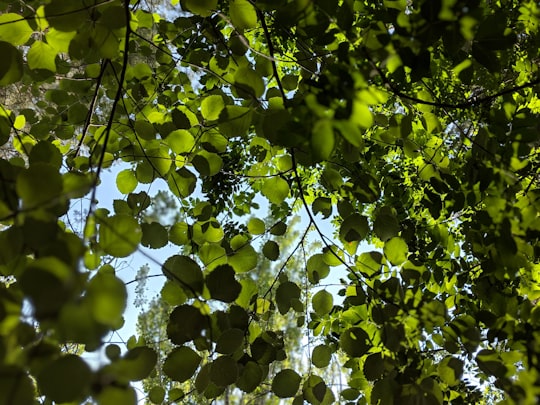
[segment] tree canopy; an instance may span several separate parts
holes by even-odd
[[[0,0],[0,291],[0,404],[71,403],[136,404],[135,382],[163,374],[176,384],[149,388],[147,403],[184,403],[199,398],[227,400],[229,390],[301,404],[467,404],[474,403],[537,404],[540,397],[540,193],[539,6],[534,0],[172,0],[170,4],[140,0]],[[176,254],[158,260],[145,253],[162,271],[165,282],[161,292],[169,354],[159,362],[155,343],[133,335],[124,347],[104,344],[110,333],[121,328],[128,303],[126,280],[118,276],[118,268],[134,253],[176,245]],[[106,202],[96,199],[101,179],[108,168],[116,170],[116,188],[125,197]],[[285,324],[303,336],[309,360],[302,366],[291,360],[298,348],[286,344]],[[148,215],[164,199],[151,193],[159,187],[169,192],[179,215]],[[346,270],[337,296],[324,288],[338,266]],[[95,369],[85,361],[85,352],[104,350],[108,360]],[[342,383],[334,386],[324,375],[331,362],[342,366]],[[308,222],[291,246],[291,222],[298,213]],[[305,249],[310,237],[319,241],[318,250]],[[260,204],[269,205],[269,215],[261,215]],[[265,284],[257,271],[266,268]],[[332,237],[322,223],[333,225]]]

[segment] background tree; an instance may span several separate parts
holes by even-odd
[[[0,1],[0,77],[5,103],[0,111],[0,145],[13,151],[0,160],[0,404],[84,402],[88,397],[101,404],[136,403],[133,381],[143,380],[153,372],[179,382],[194,379],[196,394],[212,401],[236,388],[247,394],[269,387],[274,397],[315,404],[347,401],[361,403],[477,403],[501,397],[503,403],[536,404],[539,396],[538,177],[538,7],[535,1],[484,1],[236,0],[172,1],[173,11],[141,1]],[[127,301],[126,282],[115,274],[120,262],[143,247],[156,248],[172,243],[181,251],[159,262],[166,282],[160,298],[172,306],[165,331],[173,348],[157,372],[157,353],[144,339],[130,338],[125,349],[113,345],[106,347],[107,362],[92,370],[79,353],[66,353],[65,344],[97,351],[108,334],[121,328]],[[297,368],[274,320],[277,313],[296,318],[300,333],[317,338],[308,370]],[[282,252],[292,218],[301,209],[322,248],[293,259]],[[176,199],[180,217],[148,221],[152,184],[164,184]],[[95,198],[103,172],[117,163],[117,188],[124,196],[107,209]],[[258,294],[256,269],[266,260],[283,261],[266,296]],[[333,357],[341,361],[348,376],[346,387],[332,387],[321,376]],[[334,266],[347,269],[340,301],[320,287]],[[81,201],[88,204],[79,224],[69,225],[70,206]],[[251,217],[264,197],[276,222]],[[324,233],[318,214],[335,224],[335,242]],[[299,279],[278,277],[292,263],[298,263]],[[30,94],[33,102],[20,105],[11,92]],[[159,403],[176,393],[157,392],[149,400]],[[304,235],[290,252],[301,252]],[[364,240],[372,251],[358,250]]]

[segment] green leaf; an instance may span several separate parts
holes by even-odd
[[[91,304],[91,312],[94,319],[100,323],[112,327],[117,327],[122,326],[122,315],[126,306],[127,298],[127,291],[123,281],[118,278],[112,273],[99,271],[89,282],[87,288],[87,297]]]
[[[175,308],[170,315],[168,324],[167,325],[167,334],[172,342],[178,345],[182,345],[187,342],[197,338],[201,336],[203,330],[209,326],[207,317],[202,315],[199,309],[189,305],[184,304]]]
[[[205,120],[212,121],[218,120],[222,111],[225,106],[224,101],[222,96],[218,95],[212,95],[203,99],[201,103],[201,114]]]
[[[97,395],[97,400],[99,405],[114,405],[118,404],[129,405],[137,405],[137,395],[134,389],[130,387],[117,387],[108,385]]]
[[[116,180],[116,184],[119,191],[123,194],[128,194],[134,191],[138,184],[137,178],[132,170],[128,169],[124,169],[117,174]]]
[[[313,213],[316,214],[320,212],[322,214],[323,218],[328,218],[332,213],[333,208],[331,199],[330,198],[322,197],[317,197],[314,201],[312,205]]]
[[[324,254],[315,254],[308,259],[307,264],[308,280],[313,284],[317,284],[322,279],[326,278],[330,271],[329,265],[324,261]]]
[[[281,398],[286,398],[295,396],[299,388],[301,380],[301,376],[297,374],[294,370],[289,369],[285,369],[277,373],[272,382],[272,392],[276,395]]]
[[[111,364],[109,367],[118,377],[132,381],[140,381],[147,377],[151,373],[155,366],[157,361],[157,353],[149,347],[145,346],[138,346],[131,349],[120,359],[116,362]]]
[[[299,301],[301,296],[301,291],[297,284],[288,281],[286,282],[280,283],[276,291],[275,300],[279,311],[282,315],[286,314],[293,305],[295,301]]]
[[[332,310],[333,306],[333,298],[332,294],[324,290],[320,290],[313,296],[312,301],[312,305],[315,313],[321,316],[328,314]]]
[[[225,330],[217,339],[215,351],[219,353],[224,354],[232,354],[242,347],[244,343],[244,336],[245,332],[243,330],[235,328]]]
[[[185,0],[185,5],[188,10],[203,17],[207,17],[211,15],[213,11],[217,9],[217,5],[218,1],[216,0]]]
[[[200,150],[192,159],[192,164],[202,176],[213,176],[217,174],[221,169],[223,162],[221,158],[218,154],[209,152],[205,150]]]
[[[267,197],[270,202],[277,205],[281,204],[289,194],[289,186],[286,180],[285,180],[280,177],[275,176],[264,180],[262,188],[262,194]]]
[[[248,67],[242,67],[237,70],[234,77],[236,89],[241,90],[245,93],[247,93],[248,98],[253,97],[258,98],[262,96],[265,90],[264,82],[261,76],[257,72],[253,70]]]
[[[169,230],[169,240],[176,245],[181,246],[188,244],[190,240],[190,233],[188,224],[184,222],[178,222],[173,225]]]
[[[371,346],[371,344],[368,336],[364,329],[357,327],[353,327],[342,332],[339,343],[341,348],[349,357],[354,358],[361,357],[368,351]]]
[[[212,298],[228,303],[232,302],[238,298],[242,288],[241,284],[236,280],[234,269],[229,265],[221,265],[216,267],[213,271],[206,276],[206,285]]]
[[[364,239],[367,235],[369,231],[369,226],[368,221],[366,217],[359,214],[353,214],[344,219],[341,225],[340,230],[340,237],[343,241],[347,242],[360,241]]]
[[[268,241],[264,244],[263,248],[263,252],[264,256],[270,260],[275,261],[279,258],[279,246],[276,242],[272,241]]]
[[[188,291],[194,293],[201,293],[203,288],[204,282],[203,274],[198,264],[194,260],[187,256],[177,255],[173,255],[166,260],[162,267],[162,270],[166,277],[179,284]]]
[[[400,230],[400,226],[397,219],[389,209],[379,211],[374,223],[373,230],[378,237],[384,242],[398,235]]]
[[[324,368],[328,366],[331,360],[331,357],[333,352],[331,348],[327,345],[318,345],[313,349],[312,356],[312,364],[319,368]]]
[[[193,349],[185,346],[181,346],[173,349],[166,358],[163,367],[163,371],[171,380],[181,382],[187,381],[189,379],[194,375],[202,359]]]
[[[247,226],[249,232],[253,235],[260,235],[265,233],[265,222],[258,218],[251,218],[248,223]]]
[[[218,386],[223,387],[227,386],[236,382],[237,381],[239,372],[237,363],[232,357],[228,356],[220,356],[215,360],[211,363],[210,370],[210,380]]]
[[[195,189],[197,178],[192,172],[185,168],[182,168],[174,172],[170,173],[167,182],[169,187],[172,193],[178,197],[185,198],[192,194]]]
[[[36,207],[49,205],[54,202],[61,194],[63,187],[63,181],[61,176],[57,169],[53,166],[45,163],[37,163],[32,165],[21,173],[17,178],[16,185],[16,189],[23,202],[23,206],[28,207]]]
[[[168,241],[168,232],[164,226],[157,222],[150,223],[144,223],[141,225],[142,233],[142,237],[141,242],[143,246],[149,247],[153,249],[158,249],[163,247],[167,245]]]
[[[28,20],[20,15],[13,13],[5,13],[0,15],[0,41],[5,41],[15,46],[24,45],[30,38],[33,33],[33,29],[29,26]]]
[[[229,6],[229,11],[232,23],[237,29],[241,30],[255,28],[257,25],[257,14],[255,9],[251,3],[247,0],[232,0]]]
[[[244,136],[251,126],[252,114],[252,110],[249,108],[241,106],[229,105],[222,110],[219,121],[219,128],[225,137],[231,137]]]
[[[56,64],[55,60],[57,52],[53,47],[46,43],[41,41],[37,41],[32,44],[27,54],[27,58],[29,69],[42,69],[47,70],[51,72],[56,72]]]
[[[156,131],[154,125],[146,120],[136,120],[134,124],[135,133],[139,137],[145,140],[151,140],[155,139]],[[167,136],[167,142],[173,151],[175,150],[170,144]],[[179,152],[174,151],[178,154]]]
[[[234,269],[238,273],[243,273],[251,270],[256,267],[258,260],[258,255],[254,248],[245,240],[241,236],[237,236],[231,240],[231,246],[235,252],[228,257],[228,262]]]
[[[401,237],[395,237],[385,242],[384,249],[384,253],[389,262],[394,265],[400,265],[407,260],[408,252],[408,245]]]
[[[259,387],[263,379],[263,372],[260,365],[252,361],[248,361],[242,369],[240,376],[236,382],[236,386],[243,391],[247,393],[253,392],[257,388]]]
[[[160,386],[154,386],[149,390],[148,395],[148,397],[150,401],[154,404],[160,404],[164,401],[166,392],[164,388]]]
[[[99,245],[106,254],[116,257],[126,257],[136,251],[142,238],[142,231],[139,225],[135,219],[126,215],[115,215],[115,216],[104,218],[97,218],[99,225]]]
[[[58,403],[61,403],[82,400],[88,395],[90,388],[92,372],[87,364],[79,356],[68,354],[57,359],[46,365],[40,372],[37,378],[41,394]]]
[[[313,156],[316,161],[327,160],[331,155],[335,146],[335,139],[332,121],[327,119],[321,119],[316,122],[313,127],[312,132],[311,144]]]
[[[45,15],[50,26],[60,31],[75,31],[88,22],[88,17],[89,13],[87,9],[88,6],[85,4],[84,0],[74,0],[67,2],[63,0],[52,0],[51,2],[45,5]]]

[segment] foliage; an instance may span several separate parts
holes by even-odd
[[[212,401],[236,387],[247,394],[265,386],[278,398],[291,398],[292,403],[478,403],[502,398],[502,403],[536,404],[540,397],[539,214],[539,8],[533,0],[384,0],[172,0],[172,10],[138,0],[31,0],[22,2],[0,1],[0,84],[4,101],[0,110],[0,143],[7,150],[0,162],[0,404],[82,402],[89,398],[100,404],[134,404],[138,398],[132,384],[156,373],[177,381],[192,381],[196,394]],[[107,346],[108,363],[90,369],[78,347],[91,351],[102,348],[106,336],[122,326],[127,303],[126,281],[116,275],[121,262],[143,248],[156,249],[171,243],[181,251],[159,262],[166,280],[160,299],[172,307],[165,329],[172,349],[164,363],[145,339],[130,338],[125,348]],[[287,315],[312,345],[310,368],[295,370],[275,317]],[[167,187],[182,212],[179,217],[149,219],[151,185]],[[114,201],[110,210],[95,198],[102,174],[113,165],[118,169],[116,186],[125,197]],[[289,254],[282,247],[294,214],[303,211],[309,224]],[[265,261],[281,261],[266,294],[257,289],[257,268]],[[342,363],[348,384],[334,387],[323,376],[332,358]],[[324,283],[338,265],[347,271],[339,297],[324,292]],[[148,400],[155,403],[189,400],[191,393],[151,390]],[[86,202],[81,226],[70,224],[70,206]],[[309,233],[323,244],[319,251],[306,253],[303,246]],[[270,218],[253,218],[262,200],[271,207]],[[323,217],[335,226],[335,239],[325,235]],[[293,262],[300,278],[286,277]],[[368,241],[368,252],[358,247]]]

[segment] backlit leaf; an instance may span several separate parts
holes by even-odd
[[[56,65],[55,60],[57,52],[53,47],[46,43],[42,41],[37,41],[32,44],[27,54],[27,58],[29,69],[42,69],[47,70],[51,72],[56,72]]]
[[[252,4],[247,0],[232,0],[229,6],[230,8],[230,15],[232,22],[236,28],[240,30],[254,28],[257,26],[257,16],[256,11]]]
[[[298,390],[301,381],[301,377],[293,370],[289,369],[285,369],[276,374],[272,382],[272,392],[276,395],[281,398],[286,398],[295,396]]]
[[[206,284],[212,298],[225,302],[233,302],[239,295],[242,287],[235,277],[235,270],[229,265],[222,265],[216,267],[211,273],[206,276]]]
[[[166,375],[174,381],[183,382],[191,378],[197,369],[202,359],[194,350],[186,346],[181,346],[172,350],[167,357],[163,365],[163,370]]]
[[[163,273],[171,280],[177,283],[181,286],[188,292],[200,293],[202,290],[204,281],[203,274],[198,264],[194,260],[187,256],[179,255],[173,255],[166,260],[162,268]]]
[[[22,16],[15,13],[5,13],[0,15],[0,41],[8,42],[16,46],[25,44],[30,38],[34,30],[30,26],[27,20],[22,17]]]
[[[99,244],[106,254],[116,257],[127,257],[137,249],[142,237],[142,231],[139,225],[135,219],[126,215],[115,215],[115,216],[104,218],[98,218],[99,224]]]
[[[333,298],[332,294],[324,290],[320,290],[313,296],[312,301],[312,305],[315,312],[316,313],[321,316],[328,314],[332,310],[333,306]]]
[[[57,359],[46,365],[41,371],[38,376],[38,384],[42,394],[59,403],[81,400],[89,393],[92,373],[89,366],[79,356],[68,354]]]

